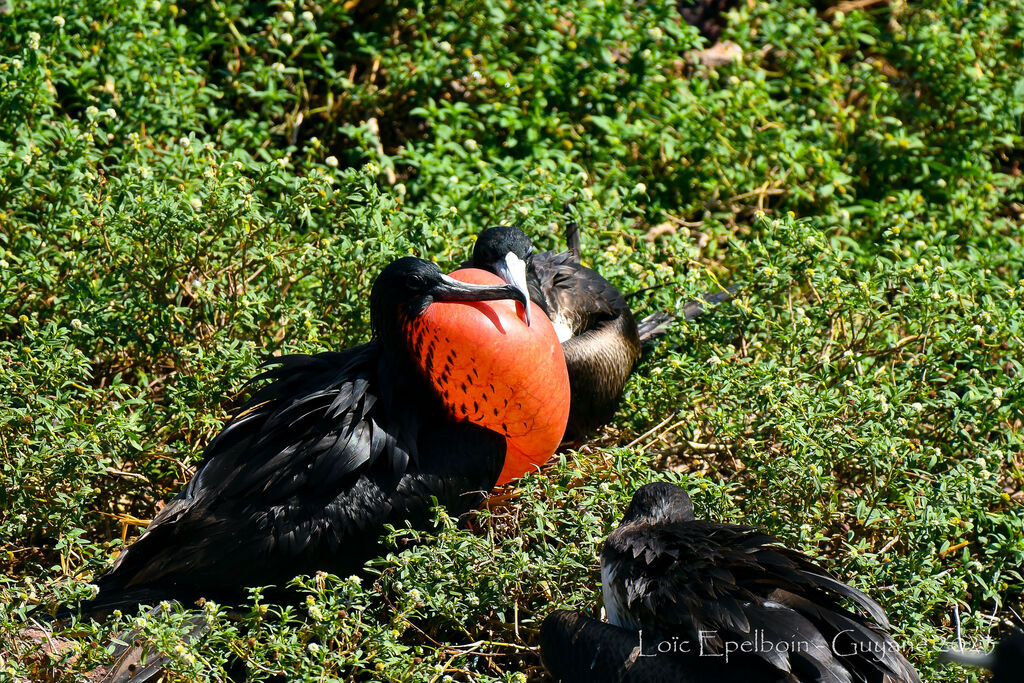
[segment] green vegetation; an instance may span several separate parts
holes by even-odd
[[[106,643],[136,615],[70,630],[72,646],[49,655],[21,632],[26,617],[90,592],[86,584],[188,478],[203,448],[242,399],[242,385],[267,353],[343,348],[368,338],[367,290],[382,264],[411,251],[451,268],[466,258],[476,231],[493,223],[519,221],[541,248],[557,248],[572,199],[590,264],[627,292],[640,314],[673,306],[719,284],[743,283],[740,295],[698,322],[678,325],[640,364],[616,422],[589,446],[519,484],[507,501],[463,531],[449,521],[420,544],[375,561],[378,581],[308,577],[308,603],[288,609],[255,601],[242,625],[208,603],[209,638],[183,643],[183,615],[172,608],[135,623],[173,654],[181,680],[222,680],[230,658],[240,656],[253,680],[283,671],[299,679],[520,680],[538,673],[535,631],[550,609],[598,605],[597,551],[637,485],[666,477],[688,486],[707,517],[762,525],[878,598],[890,612],[897,638],[928,681],[980,680],[932,658],[953,637],[952,610],[958,604],[968,645],[983,646],[994,615],[1019,605],[1024,553],[1022,161],[1024,157],[1024,3],[938,0],[844,3],[804,0],[746,3],[730,13],[723,36],[743,49],[739,60],[712,68],[696,59],[702,40],[665,4],[591,0],[564,7],[534,0],[475,0],[444,6],[364,0],[317,3],[14,0],[0,18],[0,680],[75,680],[108,658]]]

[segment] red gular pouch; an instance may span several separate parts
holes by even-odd
[[[541,308],[531,301],[530,325],[527,325],[522,305],[510,299],[480,302],[434,302],[411,322],[412,357],[441,400],[453,420],[467,420],[505,436],[507,445],[504,465],[496,484],[501,485],[539,467],[553,455],[565,432],[570,406],[570,390],[566,364],[556,332]],[[504,285],[504,281],[493,273],[467,267],[453,272],[450,277],[469,284]]]

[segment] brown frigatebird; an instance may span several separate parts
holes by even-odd
[[[524,292],[483,271],[462,271],[447,277],[434,263],[407,256],[387,266],[374,282],[370,300],[373,340],[345,351],[275,357],[253,381],[267,381],[208,446],[194,477],[96,582],[100,592],[90,601],[62,612],[98,613],[163,600],[190,602],[203,597],[229,604],[244,598],[246,586],[282,586],[296,575],[323,571],[346,575],[381,553],[380,538],[386,525],[428,528],[435,503],[457,516],[478,506],[499,479],[515,477],[552,454],[559,443],[568,414],[568,379],[558,340],[550,324],[537,308],[526,322],[530,304]]]
[[[601,575],[605,608],[610,624],[574,612],[556,611],[544,620],[540,635],[542,660],[556,681],[597,683],[655,681],[738,683],[769,681],[808,681],[920,683],[919,677],[888,634],[888,621],[882,608],[862,592],[843,583],[804,554],[784,547],[778,540],[751,527],[695,520],[691,499],[681,487],[660,481],[638,489],[620,524],[607,539],[601,552]]]
[[[581,264],[579,232],[576,222],[570,222],[566,227],[567,251],[534,253],[531,239],[518,227],[501,225],[486,229],[478,235],[470,265],[494,273],[505,281],[528,292],[532,302],[537,303],[552,322],[561,342],[569,375],[572,399],[565,440],[577,441],[613,419],[628,379],[641,355],[642,344],[662,334],[674,317],[663,313],[652,314],[637,324],[625,298],[617,288],[595,271]],[[734,290],[707,294],[699,301],[690,301],[682,306],[683,318],[688,320],[703,313],[705,303],[717,303],[728,298]]]

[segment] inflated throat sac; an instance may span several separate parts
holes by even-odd
[[[565,361],[555,329],[538,305],[531,303],[531,325],[527,327],[521,304],[510,299],[480,302],[434,302],[410,324],[411,355],[454,420],[467,420],[505,436],[507,445],[506,460],[497,484],[503,484],[540,466],[553,455],[564,434],[569,412],[570,392]],[[496,285],[504,284],[498,276],[478,269],[460,269],[450,276],[466,283]]]

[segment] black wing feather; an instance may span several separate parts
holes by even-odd
[[[244,596],[244,586],[282,584],[297,574],[322,570],[342,574],[359,570],[366,560],[378,554],[384,524],[403,526],[408,519],[421,528],[429,523],[434,499],[456,516],[478,505],[496,480],[504,461],[505,438],[473,424],[449,422],[422,380],[373,342],[344,352],[274,358],[256,378],[271,383],[258,389],[232,422],[209,444],[196,474],[183,491],[159,513],[141,537],[120,556],[112,569],[98,580],[100,595],[81,609],[96,612],[124,603],[125,594],[188,600],[201,596],[228,601]],[[416,454],[422,449],[429,456],[421,463]]]
[[[554,612],[544,620],[540,633],[540,646],[543,663],[556,682],[561,683],[791,683],[797,680],[787,672],[774,667],[762,660],[755,660],[739,667],[726,664],[723,657],[715,656],[698,642],[685,642],[654,629],[645,629],[642,633],[598,621],[581,614],[560,610]]]
[[[662,524],[626,523],[610,535],[602,552],[602,567],[614,568],[613,601],[622,603],[629,615],[624,620],[634,628],[649,628],[698,640],[702,632],[715,634],[704,639],[710,648],[724,648],[724,641],[751,642],[758,636],[768,643],[807,643],[808,653],[765,648],[756,651],[758,656],[782,671],[830,672],[823,680],[920,681],[884,629],[889,625],[881,608],[863,593],[838,581],[802,554],[781,546],[776,539],[748,527],[694,521]],[[839,657],[831,648],[833,641],[851,651],[857,650],[857,656]],[[844,607],[843,599],[853,602],[867,614],[855,614]],[[820,680],[815,676],[798,680]]]

